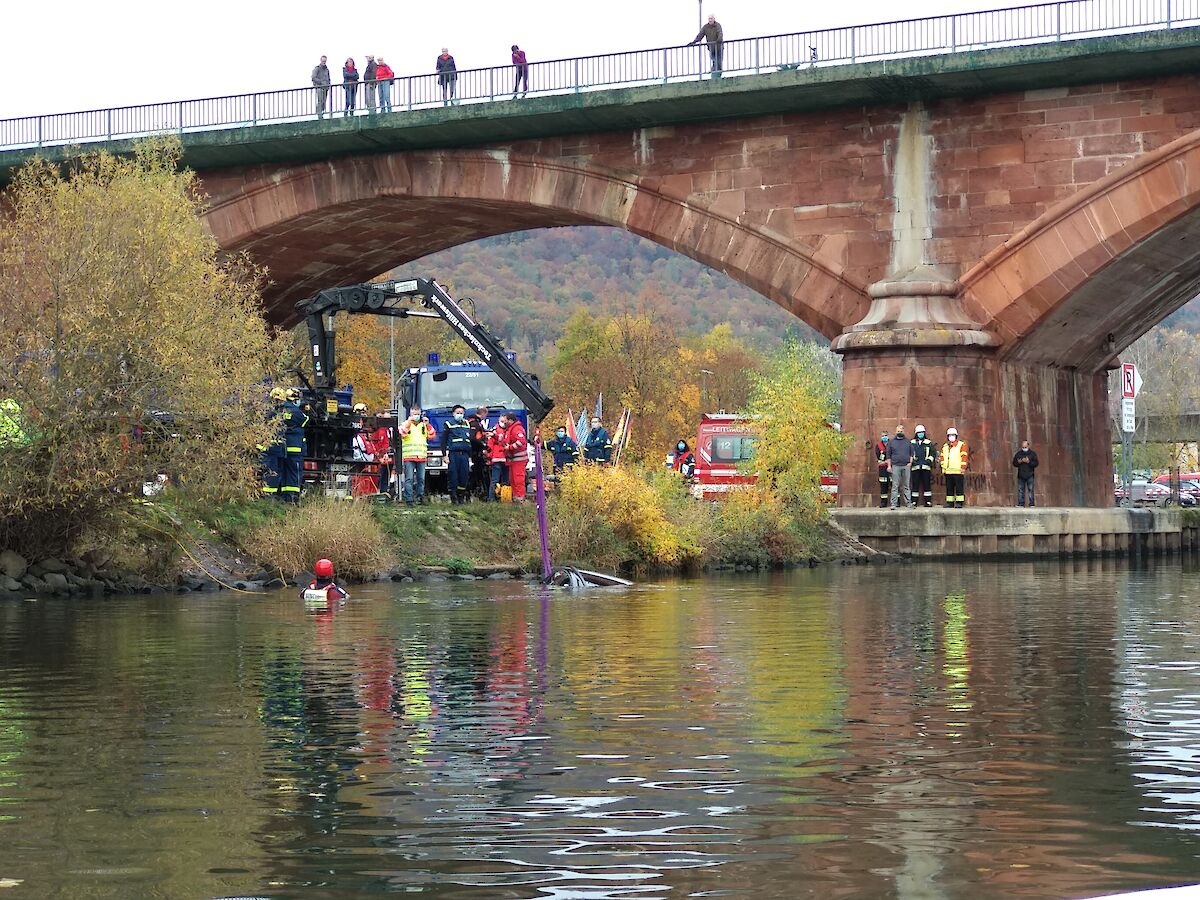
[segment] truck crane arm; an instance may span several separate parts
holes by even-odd
[[[297,310],[305,317],[309,334],[314,375],[314,387],[331,391],[335,386],[335,331],[332,326],[332,317],[338,312],[371,314],[407,318],[441,318],[524,404],[531,420],[539,424],[553,408],[555,402],[542,391],[539,385],[509,358],[500,342],[482,325],[478,323],[433,279],[417,278],[407,280],[356,285],[322,290],[314,297],[297,303]]]

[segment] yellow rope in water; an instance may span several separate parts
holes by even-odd
[[[139,524],[154,530],[169,537],[176,542],[186,555],[214,582],[234,592],[260,596],[265,596],[267,592],[263,591],[252,591],[235,587],[222,580],[208,569],[204,565],[174,534],[158,527],[147,521],[140,521]],[[143,509],[148,507],[143,505]]]

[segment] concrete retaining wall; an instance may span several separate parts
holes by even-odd
[[[881,551],[923,557],[1055,556],[1064,555],[1156,555],[1198,548],[1200,529],[1183,527],[1181,512],[1176,509],[993,508],[957,509],[934,508],[906,510],[866,509],[839,509],[832,512],[831,519],[868,546]]]

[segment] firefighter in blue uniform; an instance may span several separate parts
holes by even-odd
[[[456,505],[465,504],[469,498],[470,458],[472,447],[472,427],[465,417],[465,408],[461,405],[455,405],[452,410],[452,416],[443,426],[441,436],[441,447],[447,458],[448,492],[452,503]]]
[[[308,423],[308,415],[298,406],[299,393],[293,389],[285,394],[285,401],[280,409],[284,425],[284,436],[285,450],[283,464],[283,475],[280,486],[281,498],[286,502],[299,503],[303,473],[303,462],[306,448],[304,429]]]
[[[931,440],[927,438],[924,425],[918,424],[913,442],[912,481],[912,502],[914,507],[933,507],[932,476],[933,470],[938,454]]]
[[[554,438],[546,443],[546,448],[553,456],[553,470],[554,474],[560,474],[568,467],[578,462],[580,454],[579,448],[576,442],[568,436],[564,427],[560,426],[556,431]]]
[[[270,390],[270,398],[275,404],[266,416],[267,425],[272,428],[272,435],[265,444],[256,445],[261,454],[261,465],[263,483],[262,490],[263,495],[279,499],[284,466],[285,446],[284,436],[280,427],[280,420],[283,414],[283,408],[286,401],[286,393],[283,388],[277,387]]]
[[[890,467],[887,460],[887,452],[890,435],[885,431],[875,446],[875,453],[878,465],[880,500],[879,504],[880,508],[888,508],[890,500],[891,476]]]

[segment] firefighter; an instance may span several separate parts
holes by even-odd
[[[282,477],[279,489],[283,502],[298,503],[300,498],[305,450],[305,435],[304,430],[309,420],[308,415],[298,406],[299,392],[292,388],[286,395],[281,411],[284,427],[284,440],[285,448]]]
[[[932,476],[936,453],[933,442],[928,439],[924,425],[917,424],[913,444],[912,477],[912,500],[914,506],[933,507]]]
[[[379,494],[390,494],[393,463],[392,442],[392,414],[390,410],[379,410],[376,419],[376,427],[371,436],[371,443],[379,468],[377,485]]]
[[[680,439],[677,443],[673,453],[668,455],[672,469],[680,474],[685,481],[692,477],[695,467],[695,458],[686,440]]]
[[[526,431],[515,414],[507,413],[502,417],[505,424],[504,439],[505,459],[508,471],[513,503],[523,503],[526,499],[526,474],[529,455]]]
[[[580,453],[578,445],[573,439],[569,437],[564,426],[559,426],[556,430],[554,438],[546,443],[545,447],[553,455],[553,470],[554,474],[560,474],[567,468],[578,462]]]
[[[940,453],[940,464],[945,480],[946,494],[945,507],[963,508],[965,504],[965,474],[968,468],[969,458],[969,450],[965,442],[960,441],[955,427],[949,427],[947,431],[947,441],[942,445]]]
[[[403,469],[403,497],[408,507],[429,502],[425,494],[426,466],[428,455],[428,441],[436,435],[428,417],[424,416],[420,408],[415,406],[411,409],[409,417],[398,429],[400,435]]]
[[[608,433],[602,426],[600,416],[593,416],[590,423],[590,430],[583,443],[582,453],[585,460],[605,466],[610,464],[612,453],[612,443]]]
[[[878,465],[879,489],[880,493],[879,508],[885,508],[889,507],[891,480],[887,454],[888,445],[890,438],[889,434],[885,431],[875,446],[875,453]]]
[[[471,456],[470,493],[482,500],[488,500],[488,487],[490,479],[490,467],[487,448],[490,430],[489,423],[489,408],[479,407],[467,420],[471,430]]]
[[[263,484],[262,491],[264,495],[277,499],[281,499],[281,489],[285,459],[285,444],[280,421],[286,401],[286,391],[280,387],[275,387],[269,393],[274,405],[267,415],[267,423],[274,431],[267,443],[256,445],[261,454],[261,465]]]
[[[325,611],[349,598],[349,594],[334,581],[334,564],[328,559],[323,558],[316,561],[314,565],[314,579],[301,591],[300,596],[307,607],[316,611]]]
[[[471,427],[465,417],[465,406],[455,405],[452,409],[452,416],[443,425],[441,436],[441,448],[447,459],[447,478],[448,494],[453,505],[464,505],[469,499],[470,457],[472,448],[471,435]]]

